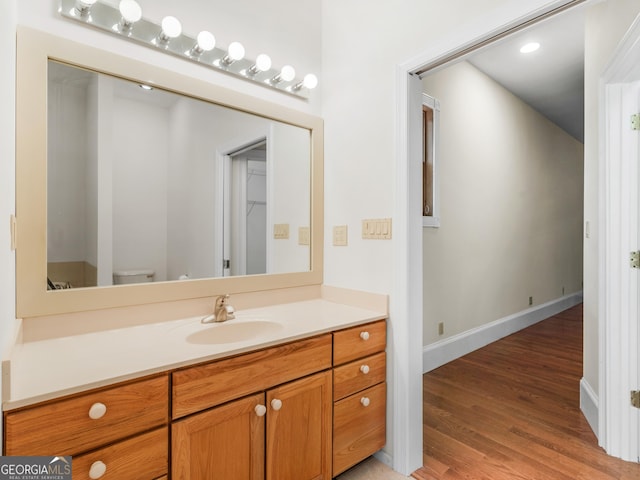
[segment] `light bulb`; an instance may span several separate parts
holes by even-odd
[[[271,67],[271,63],[272,65],[271,59],[268,55],[264,54],[260,54],[256,59],[255,63],[247,70],[247,74],[252,76],[257,74],[259,72],[263,72],[268,71]]]
[[[216,41],[214,35],[207,31],[201,31],[197,36],[197,46],[203,51],[211,51],[215,46]]]
[[[282,81],[289,82],[295,78],[295,69],[289,65],[285,65],[278,74],[273,77],[269,82],[274,85]]]
[[[257,70],[263,72],[268,71],[271,67],[272,62],[270,57],[268,55],[264,54],[260,54],[256,59],[256,61],[255,65]]]
[[[313,74],[309,74],[305,75],[305,76],[302,83],[305,88],[310,89],[314,89],[318,85],[318,81],[317,77]]]
[[[77,0],[75,4],[75,9],[79,14],[83,15],[87,13],[91,7],[95,4],[97,0]]]
[[[142,11],[140,5],[134,0],[121,0],[119,4],[119,10],[122,17],[121,21],[121,25],[126,28],[130,28],[132,24],[140,20],[142,16]]]
[[[295,92],[299,90],[304,87],[310,90],[315,88],[318,84],[318,80],[315,75],[310,73],[310,74],[305,75],[303,81],[297,83],[291,87],[291,90]]]
[[[288,81],[286,82],[293,80],[295,77],[295,70],[292,66],[288,65],[284,65],[286,66],[283,66],[279,75],[282,81]]]
[[[242,44],[238,42],[232,42],[228,48],[228,55],[233,61],[237,61],[243,59],[245,54],[245,50]]]
[[[186,52],[188,56],[197,57],[206,51],[211,51],[215,46],[215,37],[210,32],[206,31],[202,31],[197,35],[196,42],[193,46],[190,51]]]
[[[225,66],[229,66],[234,62],[243,59],[245,54],[245,50],[242,44],[238,42],[232,42],[229,46],[227,52],[224,56],[220,61],[221,65]]]
[[[160,40],[163,42],[167,42],[171,39],[176,38],[180,36],[182,32],[182,27],[180,21],[176,18],[172,16],[167,16],[162,19],[161,26],[162,30],[160,34]]]

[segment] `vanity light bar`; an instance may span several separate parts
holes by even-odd
[[[95,0],[61,0],[59,12],[63,16],[74,21],[103,30],[118,36],[234,76],[299,97],[308,98],[310,90],[317,86],[317,79],[314,74],[309,74],[302,80],[296,79],[293,67],[286,65],[281,69],[272,68],[270,58],[262,53],[254,62],[244,56],[244,47],[238,42],[230,43],[228,51],[215,46],[216,40],[210,32],[201,32],[195,38],[183,33],[179,20],[174,17],[165,17],[160,25],[142,18],[140,7],[135,0],[122,0],[119,6],[115,7]]]

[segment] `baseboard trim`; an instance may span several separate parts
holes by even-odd
[[[392,468],[393,459],[392,458],[385,450],[379,450],[378,452],[374,453],[374,457],[381,462],[386,465]]]
[[[580,382],[580,408],[588,423],[597,438],[599,438],[599,400],[598,396],[594,391],[588,381],[583,377]]]
[[[582,291],[546,303],[503,318],[423,347],[423,373],[426,373],[447,363],[474,351],[502,338],[557,314],[582,302]]]

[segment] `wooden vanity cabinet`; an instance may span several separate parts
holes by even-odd
[[[105,480],[208,480],[213,478],[252,480],[329,480],[382,448],[385,443],[386,406],[386,324],[384,320],[171,371],[7,412],[4,416],[4,455],[73,455],[73,479],[101,478]]]
[[[329,480],[331,475],[332,429],[332,378],[331,369],[332,337],[328,334],[177,371],[173,375],[174,420],[172,426],[172,480],[208,480],[215,478],[258,480]],[[196,405],[206,409],[195,413]]]
[[[168,396],[168,375],[164,374],[134,382],[130,382],[8,412],[4,416],[4,455],[73,455],[73,476],[78,479],[91,478],[128,480],[157,479],[168,473],[168,427],[169,419]],[[102,469],[104,474],[97,475]],[[93,470],[93,476],[88,475]]]
[[[333,372],[333,396],[334,402],[333,425],[333,452],[332,473],[334,477],[381,449],[386,442],[386,355],[384,351],[386,344],[386,321],[377,322],[340,331],[334,333]]]

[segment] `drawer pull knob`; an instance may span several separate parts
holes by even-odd
[[[267,410],[266,406],[261,404],[257,404],[254,410],[257,416],[260,417],[264,416],[266,414]]]
[[[369,373],[370,369],[368,365],[363,365],[360,367],[360,371],[365,375]]]
[[[89,472],[89,477],[92,479],[99,479],[105,474],[107,466],[101,461],[95,461],[91,466]]]
[[[360,402],[364,407],[368,407],[370,404],[370,399],[367,397],[362,397],[360,401]]]
[[[277,411],[280,410],[282,407],[282,401],[279,399],[273,399],[271,402],[271,407],[274,408],[272,409]]]
[[[107,408],[105,404],[98,402],[92,405],[89,410],[89,417],[92,419],[96,420],[101,418],[106,414]]]
[[[364,331],[360,333],[360,338],[365,341],[369,339],[370,335],[369,332],[365,331]]]

